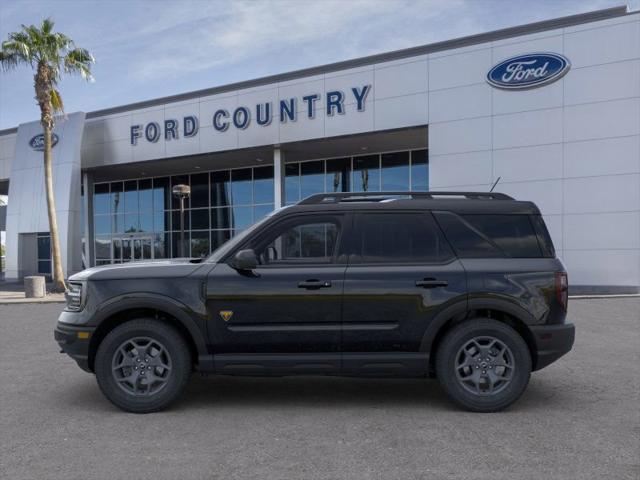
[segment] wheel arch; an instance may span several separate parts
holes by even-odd
[[[461,322],[473,318],[492,318],[508,325],[518,332],[527,345],[531,356],[532,370],[536,370],[537,360],[537,349],[534,336],[528,325],[535,324],[535,318],[523,308],[507,298],[474,298],[467,301],[464,310],[459,303],[444,310],[433,319],[426,331],[419,350],[429,353],[429,372],[434,373],[435,360],[437,349],[442,339],[451,328]]]
[[[188,312],[188,308],[176,301],[153,295],[147,295],[131,298],[131,294],[127,294],[127,298],[119,298],[111,299],[108,304],[100,308],[97,318],[97,326],[90,339],[88,355],[88,363],[90,370],[94,372],[95,357],[98,347],[106,335],[115,328],[120,325],[136,318],[153,318],[164,322],[174,327],[180,332],[187,342],[194,365],[199,363],[199,358],[208,355],[204,332]]]

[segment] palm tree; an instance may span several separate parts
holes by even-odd
[[[45,181],[49,224],[51,237],[53,268],[53,291],[61,292],[66,290],[62,268],[52,177],[52,134],[56,113],[63,113],[63,103],[57,87],[63,74],[78,74],[87,80],[92,80],[90,67],[94,62],[93,56],[85,49],[76,47],[75,43],[68,36],[53,31],[54,23],[48,18],[42,21],[40,27],[23,25],[19,32],[10,33],[7,40],[2,43],[0,53],[0,62],[4,70],[10,70],[22,65],[30,66],[35,72],[34,78],[35,98],[40,108],[41,116],[40,120],[44,131],[44,159]]]

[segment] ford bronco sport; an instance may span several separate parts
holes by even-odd
[[[557,256],[538,208],[531,202],[518,201],[499,193],[376,192],[313,195],[295,205],[278,210],[221,246],[209,257],[197,262],[181,259],[92,268],[70,277],[67,303],[55,330],[55,340],[84,370],[95,373],[99,387],[112,403],[124,410],[141,413],[162,410],[178,398],[193,371],[223,375],[311,375],[436,377],[449,398],[465,409],[481,412],[498,411],[513,403],[525,390],[532,371],[542,369],[572,349],[575,327],[566,321],[568,287],[566,271]]]

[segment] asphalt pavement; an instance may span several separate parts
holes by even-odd
[[[123,414],[102,397],[92,375],[82,372],[68,356],[59,354],[52,332],[61,304],[0,305],[0,479],[134,479],[404,479],[640,479],[640,298],[571,300],[570,316],[578,328],[575,349],[554,365],[534,374],[524,397],[507,411],[494,414],[476,414],[459,411],[448,402],[435,380],[320,378],[234,378],[194,376],[183,399],[168,411],[147,415]]]

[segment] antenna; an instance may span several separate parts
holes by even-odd
[[[493,192],[494,189],[498,183],[501,179],[501,176],[499,176],[492,186],[490,190],[489,191],[489,192]]]

